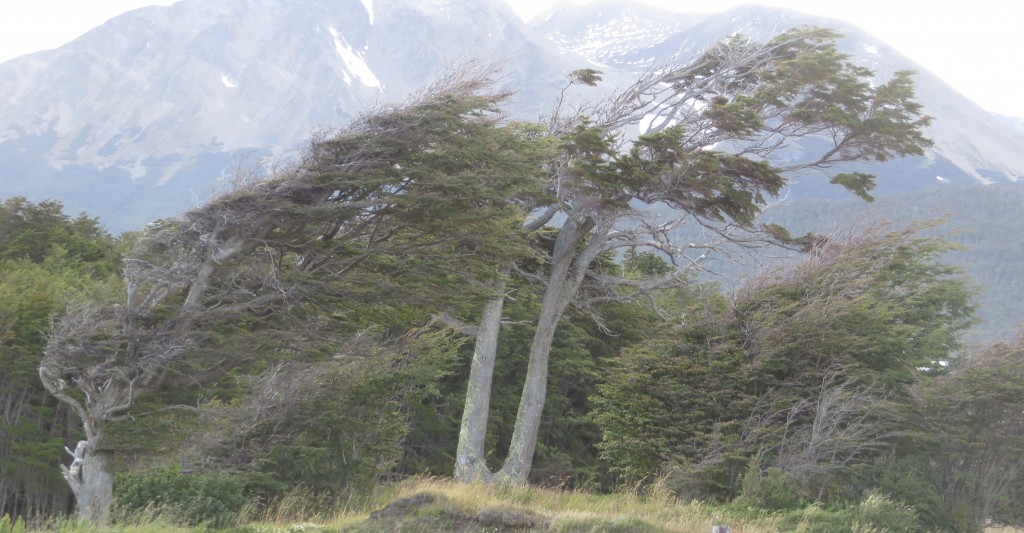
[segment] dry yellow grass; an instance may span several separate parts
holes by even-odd
[[[663,488],[657,485],[647,492],[631,491],[614,494],[596,494],[572,490],[556,490],[527,487],[497,487],[478,484],[464,485],[449,479],[431,478],[416,478],[381,488],[370,498],[341,512],[330,521],[332,527],[360,522],[371,512],[389,502],[419,494],[426,493],[441,497],[447,505],[471,516],[484,509],[502,508],[527,510],[550,520],[553,529],[562,524],[583,521],[595,521],[620,522],[625,519],[638,519],[659,530],[679,533],[708,532],[716,519],[716,510],[700,502],[687,503],[676,500]],[[734,533],[766,533],[776,529],[723,516],[721,521],[728,523]]]
[[[312,533],[356,531],[363,532],[445,530],[444,524],[456,524],[459,531],[478,531],[483,516],[505,513],[512,515],[539,517],[553,531],[640,531],[646,533],[708,533],[715,522],[729,525],[733,533],[766,533],[803,528],[804,518],[812,513],[787,517],[698,502],[683,502],[676,499],[662,486],[656,485],[644,491],[634,490],[611,494],[598,494],[572,490],[556,490],[527,487],[500,487],[481,485],[464,485],[445,478],[413,478],[399,483],[379,485],[369,493],[358,494],[341,503],[320,501],[307,491],[298,490],[269,505],[245,510],[240,517],[238,531],[253,533]],[[28,531],[55,531],[63,533],[154,533],[158,532],[187,533],[212,530],[200,528],[193,529],[171,525],[168,517],[154,512],[142,512],[112,528],[92,526],[68,519],[34,525]],[[417,498],[425,502],[422,507],[404,511],[402,528],[392,528],[394,517],[367,521],[370,514],[396,501],[424,494],[434,498]],[[988,528],[985,533],[1024,533],[1020,528]]]

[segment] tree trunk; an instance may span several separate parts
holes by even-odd
[[[510,269],[506,267],[501,274],[501,279],[495,283],[493,287],[499,295],[485,304],[476,338],[460,431],[455,466],[455,479],[468,484],[479,480],[486,483],[493,481],[493,475],[486,466],[485,458],[486,434],[496,354],[504,301],[504,292],[507,282],[505,277]]]
[[[592,220],[580,221],[569,217],[559,231],[551,257],[550,270],[530,354],[526,377],[508,454],[500,471],[492,474],[486,466],[485,459],[486,430],[497,344],[504,298],[500,297],[488,302],[485,306],[477,336],[456,456],[455,475],[457,480],[464,482],[481,481],[487,483],[499,482],[507,484],[521,485],[527,482],[537,441],[546,394],[550,353],[553,340],[559,321],[581,284],[584,272],[596,255],[596,247],[590,248],[580,255],[575,274],[571,276],[577,249],[595,225]],[[495,285],[495,289],[503,291],[506,283],[504,279],[511,269],[511,265],[502,272],[502,280]],[[548,212],[539,221],[539,225],[551,218]]]
[[[97,451],[98,435],[93,434],[88,440],[79,442],[74,452],[68,451],[75,458],[71,466],[60,466],[64,478],[68,483],[75,497],[80,517],[94,524],[105,524],[108,518],[113,499],[113,474],[110,472],[107,459],[102,453]]]
[[[557,325],[566,305],[560,305],[563,288],[562,283],[549,285],[546,291],[540,316],[532,345],[525,381],[508,455],[498,477],[505,483],[517,485],[526,484],[536,446],[546,395],[550,350]]]
[[[567,284],[576,249],[593,226],[590,222],[579,223],[569,218],[559,232],[552,255],[549,274],[530,354],[526,377],[508,455],[502,468],[496,475],[503,483],[521,485],[527,482],[537,441],[546,394],[550,350],[559,321],[575,292],[576,283]]]
[[[79,441],[74,451],[65,448],[73,459],[70,466],[60,465],[62,476],[68,484],[76,500],[79,516],[95,524],[105,524],[108,518],[113,498],[113,475],[110,470],[107,457],[100,450],[102,435],[99,424],[112,412],[124,409],[132,396],[130,384],[126,392],[119,383],[108,382],[102,390],[97,390],[90,385],[86,390],[87,406],[68,395],[65,390],[66,384],[59,374],[44,364],[39,367],[40,378],[45,388],[55,397],[71,409],[82,421],[86,440]]]

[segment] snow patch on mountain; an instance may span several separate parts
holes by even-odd
[[[572,19],[566,24],[561,22],[555,31],[546,32],[548,37],[564,49],[583,56],[598,64],[612,64],[625,57],[632,56],[653,42],[662,42],[692,25],[692,17],[677,15],[662,18],[656,15],[659,11],[648,6],[632,2],[624,3],[597,3],[589,9],[590,16]],[[633,57],[626,64],[643,67],[668,58],[650,55],[642,58]],[[560,12],[556,11],[546,17],[539,27],[544,32],[543,25],[558,20],[573,8],[565,8]]]
[[[370,25],[374,24],[373,0],[361,0],[362,3],[368,15]]]
[[[328,29],[333,38],[334,48],[343,61],[349,72],[356,76],[363,85],[376,88],[383,91],[383,86],[369,66],[361,56],[357,54],[333,26],[329,26]],[[352,84],[351,79],[346,74],[345,81],[350,85]]]

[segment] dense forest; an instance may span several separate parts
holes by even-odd
[[[976,317],[971,281],[946,259],[951,248],[928,223],[860,226],[828,235],[795,236],[780,223],[762,224],[757,217],[793,172],[920,153],[928,144],[908,72],[879,84],[835,50],[833,32],[803,28],[762,43],[733,38],[690,62],[651,72],[624,92],[579,109],[557,101],[551,116],[536,124],[507,121],[500,106],[511,96],[494,88],[498,68],[466,64],[403,104],[375,108],[339,131],[317,135],[294,167],[240,174],[233,191],[187,213],[113,238],[86,214],[71,219],[58,203],[9,198],[0,207],[0,407],[0,514],[28,517],[76,512],[95,523],[122,521],[142,510],[218,527],[233,524],[242,507],[266,505],[301,488],[316,505],[335,506],[382,483],[422,473],[496,486],[536,485],[598,492],[668,490],[678,499],[720,502],[747,513],[778,513],[809,531],[850,531],[864,506],[887,509],[867,525],[890,531],[978,531],[985,523],[1024,524],[1024,335],[968,351],[961,340]],[[728,290],[699,276],[710,258],[771,245],[799,253],[798,260],[765,269]],[[773,152],[807,135],[825,136],[832,144],[822,153],[783,165],[770,163]],[[836,173],[831,182],[870,201],[873,176]],[[585,86],[601,83],[599,71],[579,70],[566,83]],[[683,226],[700,227],[703,240],[677,239]]]

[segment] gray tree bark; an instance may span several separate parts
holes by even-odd
[[[101,450],[102,431],[98,422],[126,408],[125,400],[131,398],[132,393],[131,386],[110,382],[100,390],[89,388],[92,394],[86,393],[86,404],[81,403],[67,394],[65,381],[47,366],[40,366],[39,374],[44,387],[59,400],[69,406],[82,420],[86,439],[78,442],[75,450],[65,449],[73,458],[71,465],[60,465],[61,473],[76,499],[79,516],[95,524],[104,524],[108,519],[113,500],[113,474],[110,470],[108,459]]]
[[[90,440],[80,441],[74,451],[68,450],[74,459],[70,466],[61,465],[62,475],[69,485],[76,499],[80,517],[94,524],[103,524],[107,522],[113,501],[113,475],[109,468],[108,459],[98,450],[99,436],[94,434]]]
[[[504,276],[509,272],[507,268],[502,274],[503,278],[495,284],[494,289],[500,294],[485,304],[476,338],[460,431],[456,456],[455,477],[459,482],[470,483],[479,481],[490,483],[494,477],[487,467],[485,461],[486,433],[496,354],[504,301],[503,293],[506,287]]]
[[[596,254],[592,253],[598,241],[592,241],[579,257],[575,256],[576,250],[595,226],[590,219],[581,222],[570,217],[563,225],[557,237],[551,259],[550,269],[531,350],[526,377],[508,454],[502,468],[497,474],[498,479],[504,483],[518,485],[527,483],[537,442],[546,394],[551,346],[559,321],[578,290],[586,270]]]

